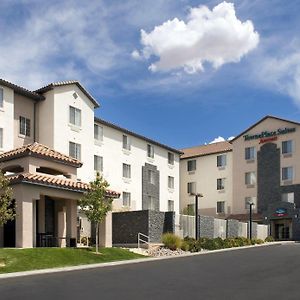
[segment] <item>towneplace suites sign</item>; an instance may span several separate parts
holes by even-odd
[[[244,137],[244,141],[249,141],[253,140],[260,139],[260,144],[267,142],[276,141],[279,135],[282,135],[295,132],[296,130],[296,128],[280,128],[275,131],[264,131],[258,134],[249,134],[242,136]]]

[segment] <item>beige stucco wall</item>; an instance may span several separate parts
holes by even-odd
[[[245,159],[245,147],[255,147],[257,152],[263,144],[259,144],[259,139],[249,141],[245,141],[243,135],[237,139],[233,141],[233,153],[234,157],[233,164],[233,206],[234,208],[233,213],[247,213],[245,206],[245,197],[257,197],[257,184],[253,187],[247,187],[245,184],[245,173],[253,171],[257,173],[257,155],[253,162],[247,162]],[[280,128],[284,129],[285,127],[290,128],[296,128],[296,132],[282,135],[278,135],[277,141],[273,141],[281,150],[282,141],[293,140],[294,146],[292,157],[285,157],[281,154],[280,164],[281,168],[284,167],[293,166],[294,170],[294,177],[293,184],[300,184],[300,126],[289,122],[279,120],[272,118],[268,118],[244,134],[258,134],[264,131],[276,131]]]

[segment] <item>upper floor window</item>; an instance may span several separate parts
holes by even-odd
[[[289,141],[283,141],[282,144],[282,154],[291,154],[293,150],[293,144],[292,140],[287,140]]]
[[[282,180],[293,180],[293,167],[283,167],[282,170]]]
[[[94,139],[98,141],[103,141],[103,127],[99,125],[95,124],[94,125]]]
[[[3,128],[0,128],[0,149],[3,148]]]
[[[80,127],[81,125],[81,110],[71,106],[69,108],[69,123],[76,126]]]
[[[294,192],[289,192],[291,193],[284,193],[280,196],[282,196],[281,198],[283,202],[295,203],[294,202]]]
[[[245,159],[248,160],[254,160],[255,158],[256,153],[255,152],[255,147],[248,147],[246,148],[245,149]]]
[[[126,178],[131,178],[131,166],[127,164],[123,163],[123,177]]]
[[[3,88],[0,88],[0,108],[3,108],[4,104],[4,98],[3,100],[4,96],[3,98],[4,93],[3,92]]]
[[[173,189],[174,189],[174,177],[170,176],[168,176],[168,188]]]
[[[150,158],[154,158],[154,146],[149,144],[147,144],[147,156]]]
[[[148,200],[146,204],[146,209],[151,210],[156,210],[155,207],[155,202],[156,202],[154,197],[152,196],[148,196]]]
[[[174,153],[168,152],[168,164],[173,165],[174,165],[174,162],[175,158]]]
[[[217,167],[225,167],[226,165],[226,158],[227,158],[226,154],[222,154],[224,155],[218,155],[217,158]]]
[[[130,207],[131,203],[131,193],[127,192],[123,192],[122,199],[123,197],[123,206],[127,206]]]
[[[131,150],[131,145],[129,137],[127,135],[123,135],[123,149],[127,150]]]
[[[225,213],[225,201],[218,201],[217,204],[216,212],[219,213]]]
[[[196,193],[196,182],[188,182],[187,185],[187,193],[191,194],[192,193]]]
[[[19,132],[20,134],[25,136],[30,137],[30,119],[20,116],[19,121]]]
[[[187,162],[187,170],[188,172],[195,171],[196,169],[196,160],[190,160],[188,161]]]
[[[155,184],[155,174],[153,170],[148,170],[148,179],[149,183],[154,184]]]
[[[224,190],[225,188],[225,178],[218,178],[217,181],[217,190]]]
[[[256,183],[256,173],[254,172],[246,172],[245,175],[245,184],[248,185],[255,185]]]
[[[73,142],[69,142],[69,155],[74,158],[80,160],[81,160],[81,145]]]
[[[174,211],[174,201],[172,200],[168,200],[168,211]]]
[[[94,170],[98,172],[103,172],[103,157],[95,155],[94,156]]]

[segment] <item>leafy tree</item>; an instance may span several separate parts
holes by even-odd
[[[0,226],[1,226],[5,224],[9,221],[14,219],[15,215],[14,211],[12,195],[12,190],[9,186],[9,181],[3,174],[0,169]]]
[[[98,172],[95,179],[93,182],[90,182],[90,189],[79,201],[79,205],[81,209],[85,214],[90,222],[94,222],[96,226],[96,253],[100,252],[99,251],[99,227],[100,223],[104,220],[108,212],[112,210],[112,206],[113,198],[107,196],[107,189],[110,185],[108,183]]]

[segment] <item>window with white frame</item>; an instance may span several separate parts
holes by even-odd
[[[3,92],[3,88],[0,88],[0,108],[3,108],[4,104],[4,96],[3,98],[4,93]]]
[[[217,203],[216,212],[219,213],[225,213],[225,201],[218,201]]]
[[[193,193],[196,193],[196,182],[188,182],[187,185],[187,193],[189,194]]]
[[[245,184],[248,185],[255,185],[256,183],[256,173],[254,172],[246,172],[245,175]]]
[[[81,110],[77,108],[70,106],[69,107],[69,123],[76,126],[80,127],[81,125]]]
[[[283,141],[282,144],[282,154],[291,154],[293,151],[293,141],[291,140],[287,140],[289,141]]]
[[[123,177],[126,178],[131,178],[131,165],[123,163]]]
[[[253,203],[253,206],[252,207],[256,205],[256,197],[251,197],[247,196],[249,197],[245,197],[245,209],[249,209],[250,207],[250,203]]]
[[[94,124],[94,140],[99,141],[103,141],[103,127],[97,124]]]
[[[226,165],[226,158],[227,158],[226,154],[221,154],[223,155],[218,155],[217,158],[217,167],[225,167]]]
[[[149,144],[147,144],[147,157],[152,158],[154,158],[154,146]]]
[[[81,160],[81,145],[77,143],[71,142],[69,142],[69,155],[74,158],[80,160]]]
[[[291,193],[282,193],[281,197],[283,202],[295,203],[294,202],[294,192],[289,192]]]
[[[217,181],[217,190],[224,190],[225,188],[225,178],[218,178]]]
[[[168,200],[168,211],[174,211],[174,201],[172,200]]]
[[[283,181],[288,180],[293,180],[293,167],[289,166],[291,167],[283,167],[282,170],[282,179]]]
[[[174,153],[168,152],[168,164],[173,165],[174,165],[174,162],[175,158]]]
[[[248,160],[254,160],[256,155],[255,147],[248,147],[246,148],[245,149],[245,159]]]
[[[19,119],[19,132],[22,136],[23,135],[27,137],[30,137],[30,119],[26,118],[27,117],[20,116]]]
[[[187,162],[187,170],[188,172],[195,171],[196,169],[196,160],[190,160],[188,161]]]
[[[174,189],[174,177],[170,176],[168,176],[168,188],[173,189]]]
[[[103,157],[101,156],[94,155],[94,171],[99,172],[103,172]]]
[[[131,150],[131,145],[129,137],[127,135],[123,135],[123,149],[127,150]]]
[[[123,206],[125,206],[130,207],[131,203],[131,193],[127,192],[123,192],[122,198],[123,200]]]
[[[0,149],[3,148],[3,128],[0,128]]]
[[[152,170],[148,170],[148,182],[152,184],[155,184],[155,172]]]

